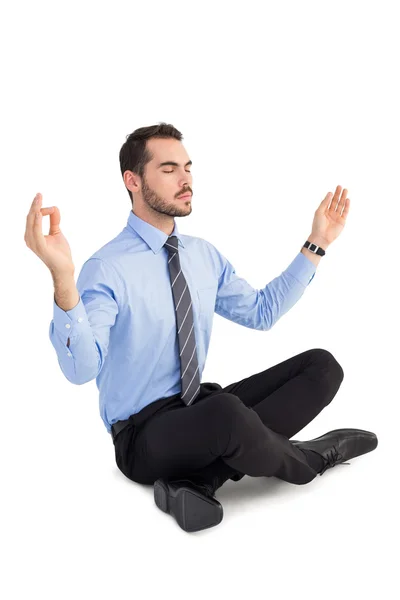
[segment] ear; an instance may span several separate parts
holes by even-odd
[[[131,171],[127,170],[126,170],[123,175],[123,179],[126,187],[132,192],[138,193],[140,186],[140,177],[135,173]]]

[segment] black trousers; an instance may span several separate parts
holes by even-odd
[[[116,465],[126,477],[138,483],[151,484],[157,479],[199,478],[205,482],[219,480],[218,487],[229,478],[237,481],[247,474],[254,477],[273,476],[295,484],[309,483],[319,473],[305,453],[294,445],[289,440],[315,418],[337,393],[344,376],[343,369],[330,352],[323,349],[310,349],[265,370],[222,388],[218,383],[201,383],[201,391],[191,406],[184,405],[179,394],[157,400],[129,418],[131,422],[114,439]]]

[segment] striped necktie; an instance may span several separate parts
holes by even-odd
[[[169,254],[168,265],[175,308],[176,316],[176,322],[179,345],[181,370],[181,399],[186,405],[190,405],[194,401],[200,390],[200,380],[193,317],[192,302],[188,286],[181,268],[178,250],[178,240],[176,236],[169,236],[165,244],[165,246]]]

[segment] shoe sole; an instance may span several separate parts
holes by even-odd
[[[177,490],[173,498],[169,493],[167,485],[162,481],[156,480],[154,484],[154,499],[156,504],[162,511],[173,515],[181,528],[188,532],[193,532],[205,529],[217,525],[222,521],[223,515],[223,509],[220,503],[183,486]]]

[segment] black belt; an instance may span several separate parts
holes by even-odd
[[[116,421],[111,427],[111,433],[113,442],[118,434],[129,424],[133,424],[136,428],[143,424],[148,418],[163,408],[176,402],[181,395],[178,393],[170,397],[162,398],[145,406],[142,410],[130,416],[128,419]],[[181,400],[180,403],[184,406]]]
[[[111,431],[112,439],[114,442],[115,437],[128,425],[132,423],[133,422],[129,419],[125,420],[122,420],[118,421],[111,426]]]
[[[146,420],[157,412],[174,406],[185,406],[180,398],[180,392],[172,396],[162,398],[145,406],[141,411],[132,415],[126,420],[120,420],[114,423],[111,427],[111,433],[113,442],[116,437],[127,425],[132,424],[136,427],[143,424]],[[223,388],[218,383],[204,382],[201,385],[201,390],[199,396],[197,397],[202,398]]]

